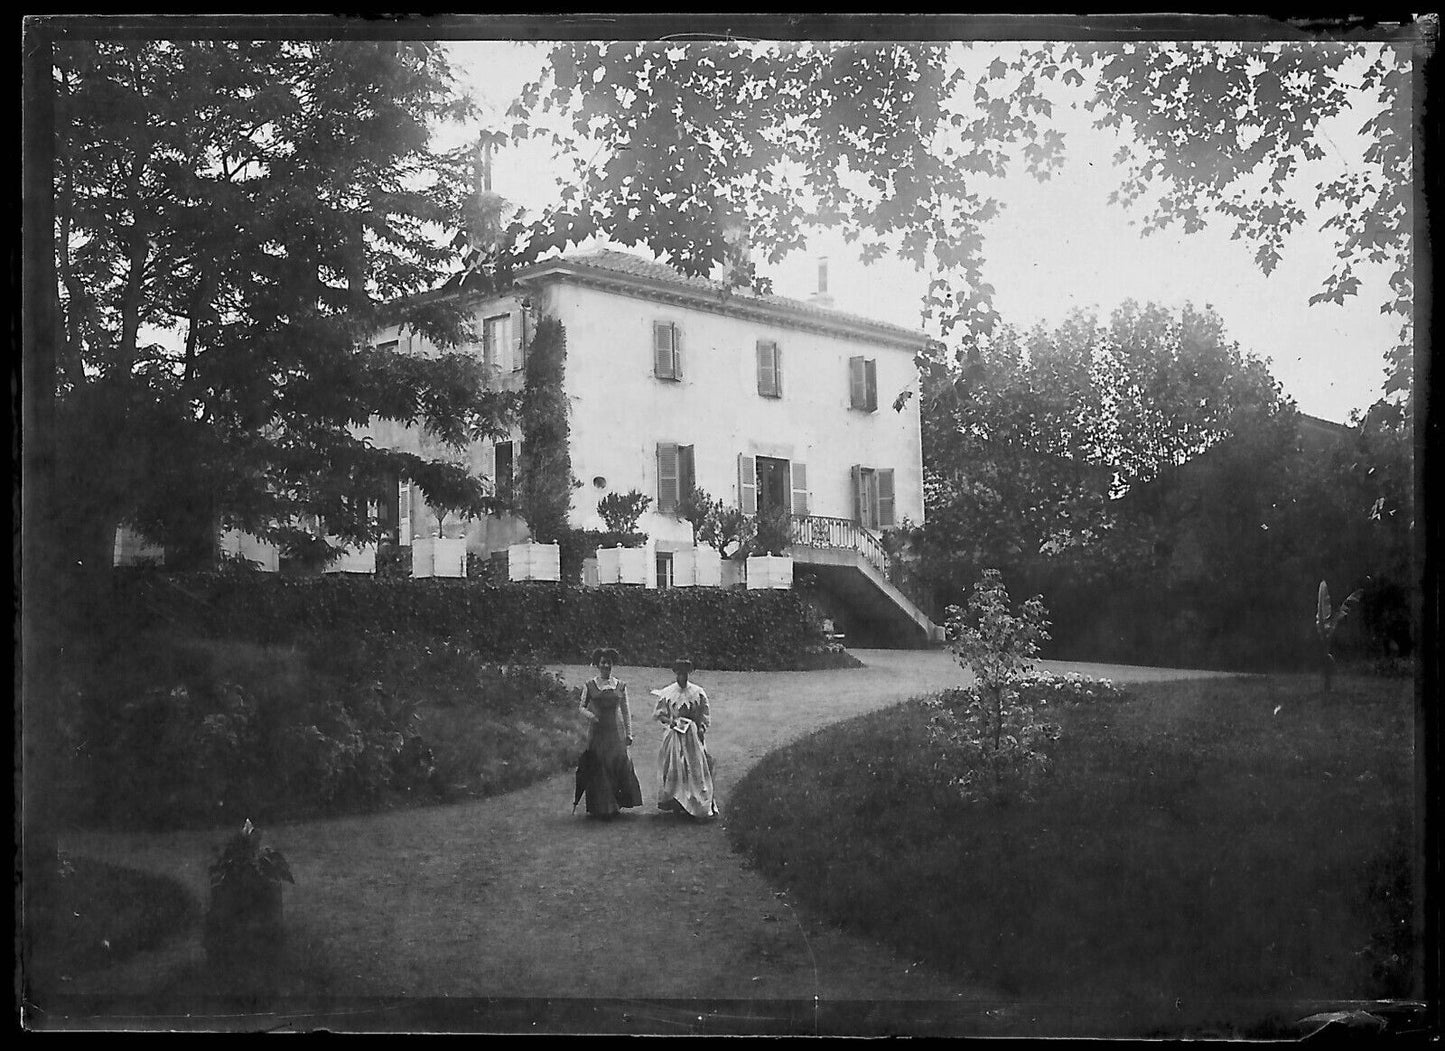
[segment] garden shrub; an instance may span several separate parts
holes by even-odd
[[[280,578],[267,574],[232,575],[200,574],[183,578],[131,577],[117,587],[116,608],[110,615],[167,624],[182,620],[191,630],[212,638],[233,638],[263,645],[301,645],[324,651],[318,640],[353,651],[358,644],[375,653],[392,649],[407,639],[464,646],[496,662],[536,659],[579,662],[600,646],[616,647],[627,664],[667,666],[678,653],[688,653],[699,667],[739,670],[793,670],[816,665],[826,644],[820,618],[795,591],[696,588],[656,590],[614,587],[591,589],[539,582],[490,585],[464,580],[344,580],[333,577]]]
[[[147,827],[227,823],[239,816],[265,821],[371,809],[398,795],[431,796],[458,780],[494,787],[467,769],[447,769],[446,760],[458,754],[444,738],[467,737],[478,752],[468,763],[491,763],[513,775],[506,788],[553,771],[574,745],[570,692],[561,678],[532,665],[496,665],[462,643],[403,637],[378,646],[375,636],[341,640],[317,635],[312,648],[295,651],[142,637],[73,665],[60,698],[72,811],[81,821]],[[457,709],[457,716],[422,719],[422,707]],[[513,750],[500,738],[520,726]]]
[[[949,783],[966,802],[983,798],[1005,799],[1015,786],[1026,799],[1030,782],[1051,768],[1046,746],[1060,736],[1059,726],[1039,719],[1038,690],[1022,692],[1018,685],[1032,674],[1032,661],[1041,643],[1049,639],[1047,614],[1038,595],[1013,607],[999,571],[986,569],[970,593],[965,607],[949,606],[946,629],[949,645],[959,664],[975,673],[976,686],[945,691],[925,700],[930,712],[927,734]]]

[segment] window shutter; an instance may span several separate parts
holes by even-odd
[[[852,465],[851,470],[851,477],[853,500],[853,519],[855,523],[863,524],[863,510],[862,469],[861,465]]]
[[[668,322],[654,322],[654,374],[659,378],[674,379],[680,378],[679,332],[675,324]]]
[[[806,469],[805,463],[793,462],[790,471],[791,477],[792,515],[800,517],[805,517],[809,514]]]
[[[411,520],[412,515],[411,502],[411,484],[407,481],[400,481],[398,487],[398,542],[400,546],[410,546],[412,537]]]
[[[678,446],[679,496],[680,501],[688,497],[696,486],[695,460],[694,445]]]
[[[865,407],[871,412],[877,410],[877,394],[876,359],[865,359],[866,385]]]
[[[676,511],[679,498],[679,446],[674,443],[657,443],[658,492],[657,507],[659,512],[668,513]]]
[[[510,317],[508,326],[511,340],[512,368],[514,372],[523,370],[525,363],[524,318],[525,314],[520,312],[513,312]]]
[[[886,529],[895,527],[895,482],[893,469],[881,469],[876,472],[878,491],[878,498],[877,503],[879,528]]]
[[[774,341],[758,341],[756,347],[758,394],[765,396],[776,397],[781,395],[780,383],[778,346]]]
[[[739,504],[742,511],[746,514],[757,514],[757,490],[756,465],[754,457],[739,453],[738,462],[738,480]]]
[[[850,405],[854,408],[864,408],[866,404],[866,376],[863,357],[858,356],[849,358],[850,384]]]
[[[513,498],[517,459],[520,442],[498,442],[494,447],[494,468],[493,475],[495,496],[500,500],[509,501]]]

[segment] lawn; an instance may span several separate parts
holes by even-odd
[[[1081,1031],[1135,1035],[1207,1030],[1269,1036],[1304,1001],[1415,995],[1419,960],[1411,938],[1414,777],[1412,688],[1408,682],[1351,678],[1321,697],[1316,679],[1251,677],[1134,685],[1127,700],[1053,712],[1063,730],[1052,775],[1029,802],[963,804],[942,783],[928,750],[924,709],[916,701],[837,724],[766,757],[732,792],[728,834],[765,874],[832,921],[891,943],[899,952],[994,986],[1021,1001],[1070,1006]]]

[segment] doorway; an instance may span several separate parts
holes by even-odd
[[[786,459],[758,456],[756,460],[757,492],[758,514],[765,515],[779,513],[786,514],[790,513],[790,462]]]

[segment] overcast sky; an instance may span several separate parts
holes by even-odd
[[[993,190],[1004,206],[1000,217],[985,227],[985,277],[996,289],[995,307],[1006,322],[1022,327],[1059,322],[1073,307],[1094,308],[1104,317],[1127,298],[1173,306],[1211,304],[1222,317],[1232,339],[1271,361],[1271,371],[1304,412],[1342,422],[1381,396],[1385,353],[1395,340],[1401,319],[1378,310],[1389,298],[1387,267],[1361,267],[1362,288],[1346,305],[1307,305],[1328,272],[1333,248],[1317,228],[1323,216],[1306,223],[1286,244],[1280,266],[1266,278],[1254,264],[1250,246],[1230,239],[1231,227],[1220,221],[1193,235],[1171,230],[1142,238],[1125,210],[1106,201],[1120,180],[1111,158],[1121,142],[1114,131],[1094,131],[1089,115],[1055,107],[1056,126],[1067,134],[1066,164],[1049,182],[1039,183],[1019,167]],[[829,257],[830,291],[839,309],[916,328],[926,279],[908,264],[886,258],[865,267],[839,234],[814,236],[807,248],[768,271],[779,294],[805,299],[815,288],[818,256]],[[545,47],[500,41],[466,41],[451,45],[464,84],[500,127],[511,127],[502,115],[521,87],[541,70]],[[536,142],[502,149],[496,158],[492,188],[532,212],[555,202],[558,172],[546,147]],[[1325,128],[1326,159],[1304,176],[1311,181],[1358,163],[1363,146],[1356,132],[1365,117],[1348,113]],[[1299,203],[1308,210],[1314,194],[1300,193]],[[1018,48],[1005,43],[980,47]]]

